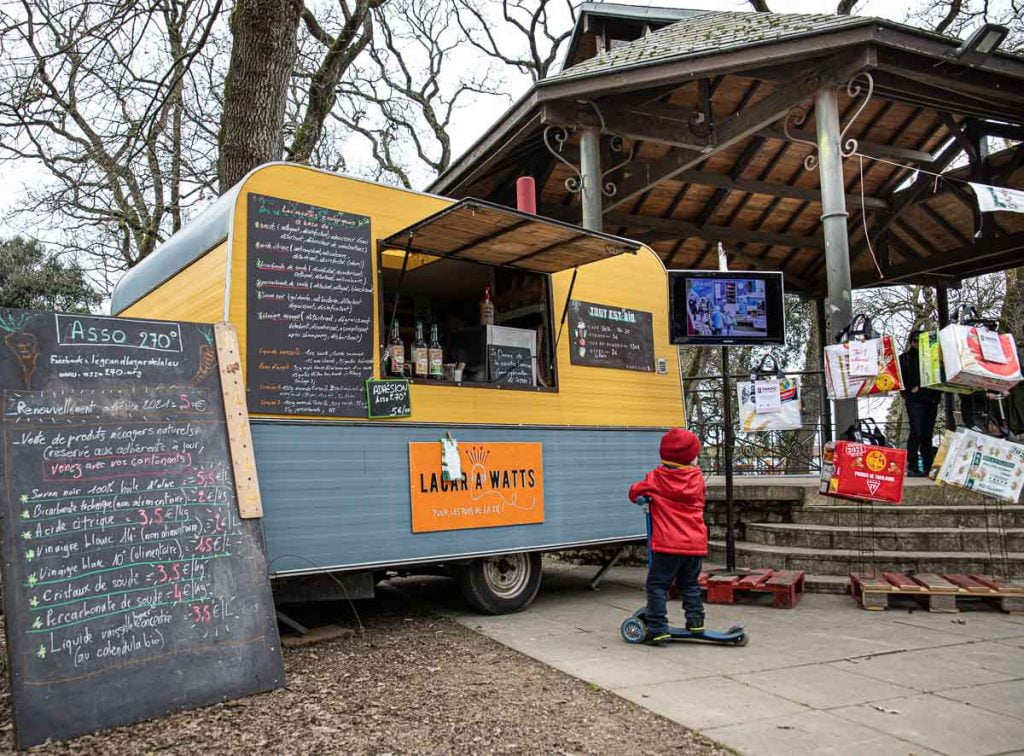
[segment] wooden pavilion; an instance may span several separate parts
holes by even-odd
[[[718,242],[725,244],[733,268],[782,270],[789,290],[829,304],[818,309],[837,324],[850,318],[851,288],[914,282],[946,288],[964,277],[1024,264],[1024,214],[980,213],[968,181],[1024,189],[1024,57],[998,50],[1005,29],[989,25],[964,41],[873,17],[674,10],[587,3],[582,9],[562,71],[537,83],[431,186],[431,191],[455,197],[473,196],[513,206],[517,176],[535,177],[539,213],[650,243],[670,268],[714,268]]]
[[[783,269],[790,290],[818,297],[825,293],[820,172],[805,167],[805,159],[817,153],[815,114],[808,109],[802,124],[792,109],[808,105],[821,87],[836,87],[843,138],[856,138],[855,154],[842,161],[853,284],[867,286],[903,281],[939,283],[1024,262],[1024,214],[997,213],[981,222],[972,191],[964,182],[934,178],[929,172],[1013,188],[1024,185],[1024,56],[958,52],[962,41],[871,17],[664,10],[602,4],[583,8],[562,72],[539,82],[431,186],[432,191],[514,204],[516,177],[531,174],[538,183],[538,212],[579,222],[582,192],[569,189],[565,181],[579,178],[580,140],[585,129],[600,129],[603,227],[651,243],[670,267],[714,267],[716,241],[725,243],[738,267]],[[872,263],[865,239],[865,226],[883,274]],[[866,102],[867,82],[861,73],[871,73],[875,86]],[[855,80],[861,95],[852,97],[845,84]]]

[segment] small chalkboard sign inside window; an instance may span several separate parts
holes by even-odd
[[[368,417],[372,419],[403,417],[411,416],[411,406],[410,385],[408,380],[402,379],[376,380],[371,379],[366,381],[366,387],[368,411]]]
[[[488,345],[488,364],[490,380],[492,384],[508,386],[527,386],[531,387],[535,386],[533,360],[530,349],[522,347]]]

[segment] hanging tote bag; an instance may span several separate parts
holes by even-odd
[[[836,344],[826,346],[824,350],[826,387],[827,395],[833,399],[845,399],[889,393],[902,390],[903,382],[895,341],[891,335],[874,336],[869,316],[858,314],[847,327],[838,334]]]
[[[766,355],[747,381],[737,382],[737,389],[741,431],[797,430],[802,427],[800,387],[798,377],[784,377],[774,357]]]
[[[827,443],[824,450],[819,488],[819,493],[825,496],[846,499],[869,500],[897,503],[901,502],[907,464],[907,450],[892,447],[873,420],[861,420],[846,432],[847,439]]]
[[[996,322],[977,318],[975,311],[970,307],[971,318],[956,318],[961,322],[954,322],[939,331],[939,346],[946,383],[974,390],[1008,391],[1023,379],[1019,357],[1013,335],[1006,333],[999,333]]]

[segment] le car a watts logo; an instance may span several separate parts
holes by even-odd
[[[460,447],[461,475],[447,481],[441,471],[439,443],[411,443],[410,448],[410,479],[414,532],[543,522],[543,469],[541,443],[487,443],[465,444]]]

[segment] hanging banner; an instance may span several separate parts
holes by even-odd
[[[1024,191],[969,182],[977,197],[979,208],[982,212],[1002,211],[1024,213]]]

